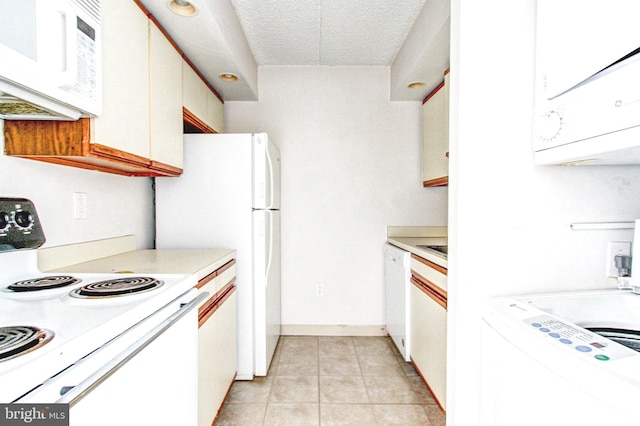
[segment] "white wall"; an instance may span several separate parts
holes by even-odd
[[[29,199],[34,203],[43,226],[47,240],[45,247],[55,246],[132,234],[136,235],[136,241],[139,248],[152,248],[154,227],[153,220],[153,196],[150,178],[132,178],[57,165],[19,158],[0,155],[0,197],[21,197]],[[88,219],[73,219],[73,192],[85,192],[88,197]],[[0,135],[0,143],[4,149],[4,138]],[[0,131],[4,122],[0,119]]]
[[[473,2],[452,0],[451,116],[449,233],[451,246],[449,257],[449,304],[448,425],[470,426],[478,423],[480,321],[482,302],[490,296],[567,290],[601,288],[616,284],[605,276],[605,253],[607,241],[632,240],[632,231],[570,231],[572,222],[627,221],[640,217],[640,167],[534,167],[531,151],[531,122],[533,102],[535,0],[518,1],[500,0]]]
[[[389,102],[389,69],[384,67],[260,67],[259,72],[259,102],[225,102],[225,125],[228,132],[249,132],[266,131],[280,149],[282,160],[282,324],[303,325],[384,325],[383,300],[383,261],[382,250],[388,225],[446,225],[446,188],[423,189],[421,185],[421,102]],[[315,297],[315,282],[324,283],[324,297]]]

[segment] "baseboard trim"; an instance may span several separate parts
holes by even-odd
[[[383,325],[367,325],[363,326],[349,325],[310,325],[288,324],[283,324],[281,327],[281,335],[286,336],[301,336],[305,335],[314,336],[383,336],[387,335],[386,327]]]

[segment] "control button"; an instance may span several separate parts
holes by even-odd
[[[9,218],[8,216],[5,212],[1,211],[0,212],[0,231],[2,231],[6,229],[8,227],[9,223]]]
[[[595,355],[594,358],[601,361],[606,361],[610,360],[610,357],[606,356],[608,355],[597,354],[599,355]]]
[[[549,336],[555,338],[560,338],[560,335],[557,333],[549,333]]]
[[[542,326],[540,323],[533,323],[531,324],[533,327],[537,327],[538,328]]]
[[[591,348],[587,346],[579,345],[581,346],[576,346],[576,348],[575,349],[581,352],[587,353],[592,351],[592,348]]]
[[[542,327],[542,328],[539,329],[539,331],[544,332],[546,333],[550,331],[550,329]]]
[[[559,338],[559,342],[563,343],[564,344],[570,344],[574,343],[570,340],[565,338],[561,338],[560,340]]]
[[[27,211],[20,211],[15,213],[14,217],[14,221],[19,228],[25,229],[29,228],[32,224],[33,222],[33,218],[29,212]]]

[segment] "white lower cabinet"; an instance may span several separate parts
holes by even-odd
[[[233,383],[237,370],[237,317],[235,275],[235,261],[231,261],[214,273],[214,277],[207,280],[199,289],[210,293],[210,297],[199,307],[198,351],[198,426],[211,426],[218,415],[229,389]]]
[[[410,299],[410,307],[411,359],[433,394],[442,409],[446,411],[446,384],[447,332],[446,269],[435,265],[429,267],[430,262],[424,260],[420,258],[412,257],[412,280]]]
[[[232,291],[207,319],[201,325],[198,332],[198,426],[211,426],[223,404],[225,397],[235,378],[237,368],[236,329],[236,295],[234,286]]]
[[[220,408],[229,389],[232,385],[236,376],[237,364],[236,314],[236,294],[234,291],[213,316],[217,316],[215,323],[215,335],[218,336],[218,344],[215,351],[215,361],[218,366],[218,386],[217,397],[214,404]]]
[[[413,284],[411,288],[411,309],[412,325],[411,329],[412,349],[412,360],[424,378],[442,408],[446,410],[446,310]],[[413,327],[414,322],[418,327]]]

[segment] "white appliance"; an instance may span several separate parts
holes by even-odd
[[[634,0],[614,0],[606,3],[596,2],[538,0],[537,5],[536,59],[536,87],[533,142],[536,164],[640,164],[640,85],[637,77],[640,72],[640,28],[634,18],[640,14],[640,3]]]
[[[266,375],[280,334],[280,154],[265,133],[255,134],[196,134],[184,136],[184,173],[178,178],[159,178],[155,179],[156,199],[156,248],[191,248],[225,247],[237,249],[238,356],[238,379],[247,380]]]
[[[637,402],[640,398],[640,339],[640,297],[627,290],[606,290],[544,294],[507,297],[490,300],[483,315],[481,362],[481,424],[495,426],[570,425],[577,424],[591,426],[606,424],[625,426],[640,424],[640,412],[637,408]]]
[[[618,269],[618,273],[622,275],[631,275],[628,277],[619,277],[618,280],[619,288],[626,288],[630,286],[633,292],[640,295],[640,267],[637,265],[640,264],[640,219],[636,219],[634,222],[634,234],[633,238],[634,244],[632,244],[632,255],[630,260],[631,268],[630,274],[628,270]],[[636,259],[636,265],[635,270],[633,267],[633,259]],[[620,266],[616,264],[619,269]]]
[[[102,90],[101,31],[100,0],[0,0],[0,119],[76,120],[82,116],[98,116],[102,109]]]
[[[410,307],[411,261],[410,252],[403,250],[388,243],[384,243],[385,291],[385,307],[386,325],[387,331],[406,362],[410,362]]]
[[[200,295],[192,288],[198,283],[192,275],[159,274],[144,276],[129,274],[87,274],[41,273],[37,267],[37,248],[44,243],[44,235],[34,205],[26,199],[0,198],[0,383],[0,402],[28,404],[20,407],[26,410],[33,404],[68,404],[71,426],[127,424],[175,424],[196,425],[197,418],[197,306],[206,295]],[[7,416],[9,412],[1,410],[0,423]]]

